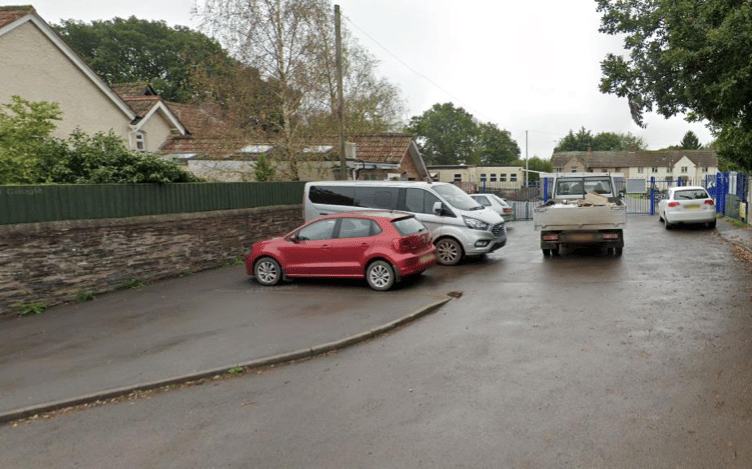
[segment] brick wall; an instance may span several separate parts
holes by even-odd
[[[134,280],[146,282],[219,266],[243,255],[244,247],[258,240],[281,235],[302,224],[302,206],[296,205],[249,209],[97,220],[84,220],[0,226],[0,315],[13,312],[15,305],[34,303],[55,304],[74,300],[80,292],[89,291],[99,293],[117,289]]]

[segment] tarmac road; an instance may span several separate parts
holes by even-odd
[[[270,370],[51,418],[0,427],[0,467],[469,467],[583,467],[592,468],[677,467],[752,467],[752,309],[750,303],[752,276],[749,265],[738,260],[718,230],[686,229],[664,230],[655,217],[630,217],[623,258],[604,257],[597,251],[568,251],[561,257],[543,258],[530,222],[515,223],[508,246],[484,259],[452,268],[439,267],[423,281],[442,290],[464,293],[434,314],[383,337],[329,355]],[[341,287],[294,285],[295,290]]]

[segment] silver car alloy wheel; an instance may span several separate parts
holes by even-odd
[[[369,277],[370,283],[374,286],[378,288],[383,288],[390,284],[392,274],[390,271],[385,265],[381,264],[377,264],[372,266],[369,270]]]
[[[438,259],[440,264],[445,265],[453,265],[457,263],[461,256],[461,249],[458,243],[451,239],[443,239],[436,244]]]
[[[264,259],[257,264],[256,269],[256,276],[259,282],[265,285],[273,284],[278,278],[280,274],[276,262],[270,259]]]

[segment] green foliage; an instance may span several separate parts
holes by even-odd
[[[21,304],[16,306],[20,312],[20,316],[38,315],[45,311],[48,307],[47,303],[41,302],[34,302],[32,303],[27,303]]]
[[[687,150],[697,150],[701,148],[701,145],[698,138],[695,133],[691,131],[687,131],[684,136],[680,144],[681,148]]]
[[[245,367],[241,366],[237,366],[228,370],[228,373],[233,374],[239,374],[245,371]]]
[[[26,184],[36,182],[39,169],[39,162],[38,155],[46,150],[48,136],[56,127],[52,121],[61,119],[62,114],[57,104],[44,101],[32,102],[15,95],[11,99],[11,103],[0,106],[0,184]]]
[[[527,162],[527,169],[534,171],[545,172],[549,173],[553,172],[553,167],[550,160],[544,160],[536,156],[528,159]],[[528,181],[532,182],[539,180],[539,174],[535,172],[528,172]],[[524,168],[526,167],[526,162],[523,158],[523,160],[518,160],[512,163],[513,166],[518,166]]]
[[[111,132],[107,134],[98,133],[90,137],[82,131],[76,129],[67,140],[55,139],[48,147],[48,151],[42,155],[40,179],[49,183],[74,184],[141,183],[195,182],[198,178],[183,170],[176,161],[162,159],[158,155],[129,149],[123,140]]]
[[[478,134],[474,144],[475,147],[473,156],[473,160],[478,161],[480,165],[489,166],[510,166],[520,155],[520,149],[517,143],[512,139],[509,131],[499,129],[497,125],[489,122],[478,125]]]
[[[627,0],[621,1],[597,0],[599,12],[603,13],[600,31],[607,34],[624,36],[624,44],[629,53],[628,57],[608,54],[602,64],[601,92],[627,98],[631,115],[636,124],[643,125],[643,113],[655,111],[667,118],[685,112],[689,121],[706,121],[717,136],[718,155],[747,169],[752,169],[752,110],[749,105],[752,94],[752,68],[749,61],[749,46],[752,42],[752,7],[749,2],[724,0],[690,1]]]
[[[134,289],[142,287],[146,285],[146,283],[144,280],[136,278],[131,278],[127,280],[122,284],[122,288],[127,289]]]
[[[96,298],[95,292],[89,291],[81,291],[77,293],[76,298],[76,302],[81,303],[93,300]]]
[[[494,123],[478,124],[470,113],[461,108],[457,108],[451,103],[434,105],[420,116],[414,116],[405,130],[416,135],[421,153],[427,164],[434,165],[474,164],[495,165],[508,165],[519,156],[520,150],[508,131],[499,129]]]
[[[227,54],[216,41],[200,33],[183,26],[169,27],[162,21],[140,20],[133,16],[127,19],[117,18],[104,21],[94,21],[90,24],[72,20],[68,20],[51,27],[75,50],[81,55],[90,67],[109,84],[135,82],[149,82],[160,96],[169,101],[188,102],[198,93],[191,80],[191,74],[194,68],[209,66],[212,59],[217,56],[227,58]]]
[[[268,182],[272,181],[275,173],[276,169],[274,165],[266,156],[262,154],[257,159],[254,171],[255,178],[257,182]]]
[[[600,133],[594,136],[583,127],[575,135],[571,129],[564,138],[560,139],[558,144],[555,148],[553,152],[583,151],[614,151],[643,150],[647,148],[642,138],[634,136],[630,133],[624,134],[620,134],[609,132]]]

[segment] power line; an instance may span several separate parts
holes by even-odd
[[[490,119],[482,113],[467,105],[461,100],[448,91],[443,88],[426,75],[419,72],[405,62],[366,32],[365,30],[357,25],[346,15],[341,15],[350,24],[364,35],[385,52],[417,76],[425,80],[444,93],[462,106],[469,109],[475,114],[479,115],[489,122],[493,121]],[[551,132],[532,130],[523,130],[501,124],[496,124],[502,127],[517,132],[529,132],[552,135],[558,135]]]

